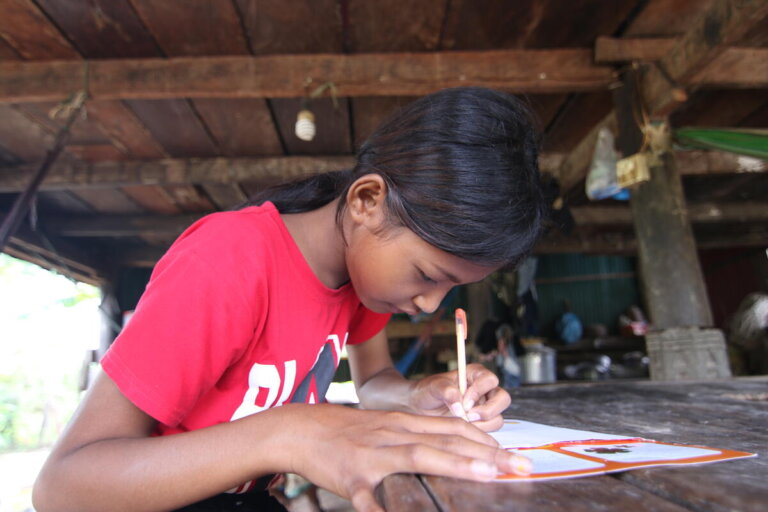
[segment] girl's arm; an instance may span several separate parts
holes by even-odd
[[[288,441],[281,437],[281,430],[268,425],[280,420],[269,413],[192,432],[164,437],[149,437],[156,422],[126,398],[106,373],[101,373],[51,453],[35,484],[33,498],[37,511],[96,510],[168,510],[214,495],[270,472],[288,470],[287,464],[275,455],[274,444]],[[254,434],[271,430],[270,436]]]
[[[298,473],[316,484],[350,500],[359,511],[383,512],[374,498],[374,489],[385,476],[399,472],[444,475],[480,481],[490,480],[499,472],[519,471],[520,458],[500,449],[491,437],[461,420],[446,418],[433,418],[397,412],[363,411],[343,406],[289,404],[230,422],[190,432],[161,437],[149,437],[155,422],[128,400],[106,374],[101,374],[51,453],[35,484],[33,500],[37,512],[96,511],[103,512],[123,510],[132,512],[170,510],[214,495],[266,474],[278,472]]]
[[[450,416],[463,416],[463,410],[475,426],[487,431],[499,430],[503,422],[501,414],[509,405],[511,401],[508,393],[498,387],[498,377],[481,365],[473,364],[467,367],[468,388],[464,397],[459,393],[457,372],[450,372],[429,376],[417,381],[407,380],[393,367],[384,330],[364,343],[347,346],[351,371],[362,406],[369,409],[397,410],[429,415]]]

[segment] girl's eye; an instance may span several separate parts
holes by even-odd
[[[438,282],[427,275],[421,270],[419,268],[419,273],[423,281],[433,284]]]

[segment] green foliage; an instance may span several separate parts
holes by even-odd
[[[89,285],[75,282],[31,264],[0,253],[0,365],[0,452],[31,449],[51,444],[73,412],[79,398],[78,378],[89,342],[98,342],[98,314],[99,290]]]

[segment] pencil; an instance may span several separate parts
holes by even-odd
[[[457,353],[458,383],[460,392],[463,398],[467,388],[466,363],[465,342],[468,333],[466,314],[464,310],[458,307],[455,312],[456,333]]]

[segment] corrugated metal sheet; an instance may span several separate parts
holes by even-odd
[[[618,334],[617,323],[619,315],[633,304],[641,306],[636,274],[636,258],[620,256],[594,256],[575,254],[567,255],[547,255],[539,257],[539,262],[536,278],[536,286],[538,294],[539,320],[542,336],[555,337],[554,325],[556,321],[565,311],[566,300],[570,305],[570,310],[579,316],[584,326],[592,324],[604,324],[608,329],[610,334]]]

